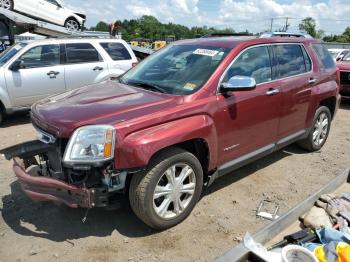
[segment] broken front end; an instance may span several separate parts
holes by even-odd
[[[41,130],[38,130],[38,140],[31,141],[1,150],[7,160],[14,159],[13,169],[24,192],[32,199],[38,201],[54,201],[61,202],[71,207],[82,207],[86,208],[99,207],[105,207],[113,204],[120,194],[124,192],[127,171],[115,171],[113,163],[115,143],[115,131],[112,126],[102,125],[94,125],[82,127],[77,129],[69,140],[57,138]]]

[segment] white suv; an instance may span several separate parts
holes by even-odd
[[[80,30],[83,26],[86,18],[86,15],[71,10],[63,6],[63,4],[58,0],[0,0],[0,7],[10,10],[18,11],[27,15],[33,17],[59,25],[66,27],[69,31],[76,31]]]
[[[0,124],[5,113],[9,114],[15,111],[27,109],[35,102],[48,96],[61,93],[87,85],[104,81],[119,76],[129,69],[137,63],[137,59],[130,47],[125,41],[118,39],[49,39],[40,41],[26,42],[22,42],[17,44],[0,55]]]

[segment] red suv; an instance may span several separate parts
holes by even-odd
[[[338,69],[339,67],[340,73],[340,94],[343,96],[341,97],[350,98],[350,53],[348,53],[343,59],[338,61],[337,64]]]
[[[140,219],[153,228],[164,229],[175,225],[186,218],[199,200],[204,186],[209,186],[216,178],[294,142],[310,151],[319,150],[326,142],[331,123],[339,104],[339,91],[334,60],[321,43],[314,39],[277,37],[265,38],[243,37],[215,37],[179,41],[157,52],[116,80],[89,86],[40,101],[33,106],[31,115],[33,124],[38,132],[38,140],[29,142],[3,150],[7,159],[14,159],[14,171],[25,193],[34,200],[63,202],[71,207],[104,207],[112,204],[122,194],[128,194],[132,209]]]

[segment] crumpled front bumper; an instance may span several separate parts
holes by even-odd
[[[87,208],[91,208],[94,206],[93,197],[96,190],[92,189],[80,188],[66,183],[57,179],[41,176],[35,176],[26,171],[23,162],[20,158],[14,157],[13,169],[23,190],[30,199],[37,201],[54,201],[61,202],[72,208],[82,207]]]

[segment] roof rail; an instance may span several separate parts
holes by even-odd
[[[75,34],[69,35],[63,35],[49,36],[48,38],[67,39],[73,38],[78,39],[90,38],[91,39],[103,39],[107,38],[116,39],[122,39],[121,35],[116,35],[115,37],[111,37],[108,32],[89,31],[85,31],[80,34],[73,35]]]
[[[296,37],[309,38],[313,38],[312,36],[306,33],[300,32],[265,32],[260,35],[260,38],[280,37]]]
[[[253,36],[252,34],[246,33],[227,33],[213,32],[215,33],[210,33],[203,36],[201,38],[218,37],[236,36]]]

